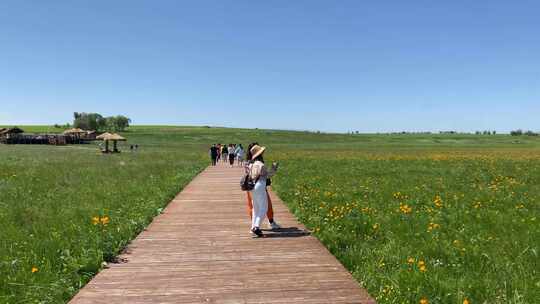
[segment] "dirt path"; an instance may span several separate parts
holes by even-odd
[[[121,257],[128,262],[112,265],[101,272],[78,293],[70,303],[284,303],[375,303],[344,268],[318,240],[304,231],[304,226],[300,225],[280,200],[272,193],[276,220],[286,229],[275,232],[265,231],[267,237],[260,239],[251,239],[249,232],[249,219],[247,215],[245,193],[239,190],[239,181],[243,170],[222,165],[209,167],[194,179],[168,206],[162,214],[155,218],[152,224],[136,238]]]

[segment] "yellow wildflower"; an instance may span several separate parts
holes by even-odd
[[[96,217],[92,217],[92,223],[93,225],[97,225],[100,221],[100,218],[95,216]]]
[[[419,269],[421,272],[425,272],[427,269],[424,261],[423,260],[419,260],[421,261],[418,261],[418,265]]]
[[[419,303],[422,304],[429,304],[429,300],[428,302],[427,298],[423,297],[422,300],[421,298]]]
[[[412,212],[412,207],[411,207],[407,204],[400,204],[400,205],[399,209],[402,213],[407,214]]]
[[[428,227],[428,232],[430,232],[435,229],[440,228],[440,225],[436,223],[431,222]]]
[[[470,304],[470,302],[466,297],[463,301],[463,304]]]
[[[436,195],[433,202],[434,202],[435,206],[438,208],[442,208],[443,206],[442,200],[440,196],[438,195]]]
[[[32,266],[31,272],[34,273],[38,272],[40,270],[38,268],[34,266],[33,268]]]
[[[108,224],[110,220],[108,216],[105,216],[101,218],[100,221],[102,225],[106,225]]]

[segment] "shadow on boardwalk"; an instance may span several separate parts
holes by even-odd
[[[310,232],[306,230],[300,229],[297,227],[290,227],[286,228],[283,228],[271,230],[269,229],[261,229],[264,231],[268,231],[269,233],[264,234],[265,239],[266,238],[277,238],[296,237],[300,237],[309,236]]]

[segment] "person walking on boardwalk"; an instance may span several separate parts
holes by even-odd
[[[221,157],[225,163],[226,162],[228,161],[228,148],[226,144],[225,143],[222,147],[221,153]]]
[[[235,166],[234,165],[235,157],[236,157],[235,152],[235,147],[234,149],[233,144],[229,144],[228,151],[229,162],[231,167]]]
[[[212,167],[213,166],[215,166],[217,161],[218,151],[218,149],[214,143],[210,148],[209,153],[211,160]]]
[[[275,221],[272,202],[271,197],[267,191],[267,197],[268,205],[267,216],[271,229],[276,230],[282,227]],[[246,156],[247,163],[246,164],[246,169],[248,171],[249,165],[253,163],[251,150],[253,146],[257,145],[259,143],[255,142],[248,145]],[[253,210],[253,201],[251,193],[248,190],[246,193],[247,197],[248,215],[252,218]]]
[[[217,152],[216,162],[217,164],[220,160],[221,154],[221,145],[219,142],[216,146],[216,154]]]
[[[252,214],[252,219],[251,232],[254,237],[262,237],[263,234],[260,228],[261,221],[266,217],[268,206],[267,180],[274,175],[277,170],[277,163],[274,163],[269,171],[264,163],[263,154],[267,147],[262,147],[258,145],[254,145],[251,149],[252,157],[253,162],[249,165],[248,170],[250,178],[256,183],[251,193],[253,209]]]
[[[244,164],[244,152],[243,148],[241,144],[238,144],[238,145],[235,150],[235,153],[237,161],[238,166],[243,166]]]

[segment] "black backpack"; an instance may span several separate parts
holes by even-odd
[[[250,191],[254,189],[256,181],[252,181],[254,180],[251,178],[249,173],[247,173],[241,178],[240,182],[240,186],[242,191]]]

